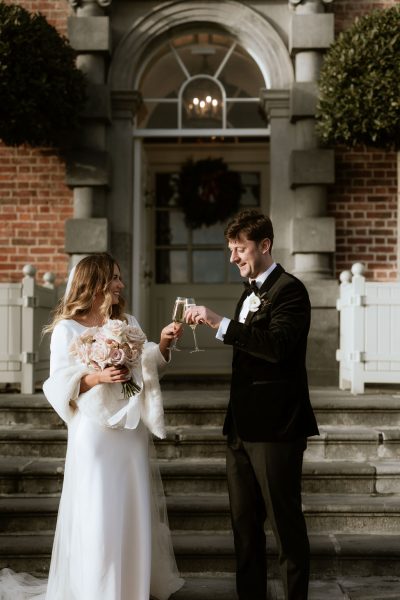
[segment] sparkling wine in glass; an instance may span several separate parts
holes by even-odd
[[[172,319],[174,322],[183,324],[185,321],[186,299],[185,297],[177,297],[175,301],[172,313]],[[175,337],[173,342],[170,347],[171,350],[181,351],[177,346],[177,338]]]
[[[192,329],[195,347],[194,349],[190,351],[191,353],[204,351],[205,350],[199,348],[197,342],[197,340],[195,330],[197,326],[197,323],[192,323],[194,324],[190,324],[191,329]],[[187,309],[196,306],[196,303],[194,298],[186,298],[186,304],[185,308]]]

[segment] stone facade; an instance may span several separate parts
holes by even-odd
[[[0,260],[0,280],[18,280],[22,264],[33,262],[40,272],[54,270],[60,280],[64,278],[68,267],[86,253],[109,250],[116,256],[127,276],[132,273],[133,249],[133,157],[132,120],[141,100],[135,87],[136,74],[146,56],[173,27],[182,29],[193,19],[229,33],[268,70],[269,88],[260,92],[261,106],[270,123],[271,217],[278,232],[274,257],[304,280],[309,289],[314,311],[314,322],[310,345],[311,362],[325,364],[312,369],[318,384],[336,378],[334,355],[337,343],[337,315],[335,305],[338,273],[357,260],[366,262],[366,277],[385,280],[397,278],[398,183],[397,155],[365,148],[328,150],[320,148],[314,133],[314,118],[318,76],[324,53],[338,32],[351,24],[355,17],[375,8],[394,5],[397,0],[307,0],[198,2],[162,3],[155,0],[144,3],[133,3],[126,0],[18,0],[28,10],[41,10],[62,33],[66,33],[78,54],[78,66],[87,74],[89,99],[79,145],[63,165],[54,152],[0,147],[0,238],[4,251]],[[321,340],[330,359],[320,358]]]

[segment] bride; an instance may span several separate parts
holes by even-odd
[[[165,438],[162,404],[158,373],[168,364],[170,342],[181,334],[181,328],[173,322],[161,331],[159,344],[145,342],[140,360],[134,368],[110,366],[96,372],[81,362],[73,351],[73,342],[90,328],[103,326],[109,319],[123,321],[143,335],[135,318],[124,313],[124,303],[121,292],[124,287],[118,265],[109,254],[90,255],[81,260],[70,275],[65,296],[55,311],[53,320],[46,330],[52,332],[51,342],[50,376],[43,386],[46,397],[68,426],[68,443],[63,487],[52,554],[48,583],[4,569],[0,577],[0,598],[14,600],[42,599],[51,600],[148,600],[150,595],[159,600],[165,600],[184,584],[179,577],[172,548],[161,481],[155,461],[150,460],[153,448],[150,433]],[[142,390],[126,400],[122,387],[132,377]]]

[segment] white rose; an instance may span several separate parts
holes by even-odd
[[[248,300],[249,302],[249,311],[252,312],[256,312],[259,308],[261,304],[261,299],[254,292],[249,296]]]
[[[125,322],[115,319],[116,320],[110,319],[104,325],[101,329],[103,335],[108,339],[114,340],[118,342],[122,342],[123,338],[127,325]]]

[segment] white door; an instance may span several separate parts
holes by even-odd
[[[182,164],[189,158],[195,161],[207,158],[222,158],[229,168],[240,173],[242,188],[241,207],[257,207],[267,214],[269,210],[269,147],[266,141],[247,143],[208,144],[170,143],[157,145],[153,143],[144,144],[148,173],[147,207],[148,261],[152,275],[149,285],[148,304],[146,312],[150,340],[157,340],[162,327],[171,321],[172,308],[176,296],[194,297],[197,304],[204,304],[223,316],[232,317],[238,298],[242,292],[241,281],[237,268],[229,263],[229,255],[223,233],[226,222],[191,230],[185,225],[183,212],[176,206],[176,180]],[[182,352],[174,352],[173,361],[169,372],[176,374],[228,374],[231,367],[231,348],[214,338],[216,331],[204,326],[197,327],[196,332],[199,345],[205,352],[190,354],[193,344],[192,330],[186,325],[185,332],[179,343]]]

